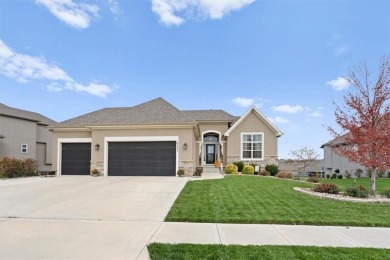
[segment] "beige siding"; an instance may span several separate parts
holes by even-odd
[[[256,115],[252,112],[251,114],[246,117],[244,121],[240,122],[242,123],[236,127],[233,132],[229,135],[228,139],[227,156],[241,157],[240,150],[241,152],[241,132],[264,132],[264,157],[273,156],[271,157],[277,156],[277,138],[275,132]]]
[[[0,116],[0,133],[6,137],[0,143],[0,156],[4,156],[22,159],[29,158],[36,159],[36,146],[37,126],[36,122],[29,121],[10,117]],[[28,153],[26,154],[21,153],[21,144],[28,144]]]
[[[54,131],[52,137],[52,159],[53,157],[52,164],[52,170],[57,170],[58,158],[57,160],[58,152],[58,139],[61,138],[91,138],[91,132],[89,131],[76,131],[72,132],[66,131],[61,132],[59,131]]]
[[[104,137],[119,137],[152,136],[178,136],[179,140],[179,161],[194,161],[194,141],[195,137],[192,129],[187,129],[134,129],[112,130],[93,130],[92,135],[92,147],[98,143],[100,146],[100,150],[96,152],[93,148],[91,161],[104,161]],[[183,148],[184,143],[187,143],[187,148],[186,152]]]
[[[221,133],[221,136],[225,135],[224,134],[228,129],[228,123],[221,123],[217,124],[217,123],[212,124],[200,123],[199,126],[200,133],[202,136],[202,133],[210,131],[217,131]]]

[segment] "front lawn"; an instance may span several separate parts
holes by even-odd
[[[294,224],[321,225],[364,226],[375,226],[390,227],[390,203],[357,203],[325,199],[294,191],[292,187],[313,187],[313,184],[276,178],[252,176],[229,176],[219,180],[208,180],[188,182],[175,202],[164,221],[183,222],[236,223]]]
[[[147,246],[151,259],[199,259],[317,259],[337,259],[342,260],[359,259],[388,259],[390,254],[390,250],[384,249],[362,248],[323,247],[305,246],[250,246],[228,245],[205,245],[183,244],[160,244],[154,243]]]
[[[332,183],[336,184],[341,190],[345,190],[346,187],[353,186],[356,181],[356,185],[362,185],[368,190],[370,190],[370,178],[360,178],[354,179],[350,178],[352,179],[325,179],[321,180],[321,182],[325,182]],[[390,187],[390,178],[377,178],[376,181],[376,193],[379,194],[386,189]]]

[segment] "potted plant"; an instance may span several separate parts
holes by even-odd
[[[91,175],[97,177],[95,176],[99,176],[99,171],[95,168],[91,170]]]
[[[177,172],[177,176],[181,177],[184,176],[185,172],[183,169],[179,169]]]

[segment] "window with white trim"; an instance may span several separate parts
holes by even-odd
[[[241,158],[244,160],[255,160],[255,159],[259,160],[263,159],[263,140],[264,134],[262,133],[242,133],[241,136]]]
[[[21,153],[28,153],[28,144],[21,144]]]

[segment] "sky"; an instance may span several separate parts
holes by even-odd
[[[285,134],[279,138],[279,158],[290,158],[290,152],[305,147],[314,148],[323,158],[322,144],[333,138],[325,126],[335,126],[333,101],[342,105],[343,96],[354,90],[345,79],[349,70],[360,62],[366,61],[374,79],[381,58],[390,53],[390,0],[384,0],[206,0],[133,0],[129,1],[111,0],[0,0],[0,103],[10,106],[40,113],[58,122],[106,107],[118,107],[133,106],[160,96],[179,109],[222,109],[233,115],[241,116],[254,105]]]

